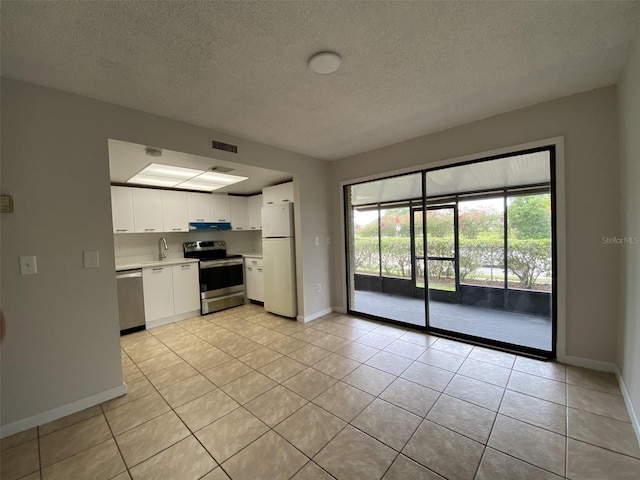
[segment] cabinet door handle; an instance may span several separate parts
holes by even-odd
[[[126,232],[129,230],[127,229],[116,229],[116,232]]]
[[[189,264],[185,264],[181,265],[181,268],[191,268],[191,265]]]
[[[251,271],[254,269],[252,267],[248,266],[245,268],[249,271]]]
[[[199,222],[204,222],[205,219],[203,218],[197,218],[196,221]]]
[[[291,201],[288,199],[282,199],[282,202],[286,202],[284,203]]]
[[[237,230],[243,230],[243,227],[236,227]]]
[[[145,228],[145,231],[155,231],[155,229],[153,228]]]
[[[257,260],[251,260],[251,263],[255,265],[257,264]]]
[[[228,220],[224,219],[218,219],[219,222],[225,222]]]
[[[183,229],[179,228],[173,228],[172,231],[180,231]]]
[[[273,201],[269,201],[269,202],[266,203],[270,205],[274,203]]]
[[[258,272],[262,272],[263,270],[263,268],[261,267],[257,267]]]
[[[257,228],[255,227],[251,227],[252,230],[255,230]]]
[[[158,267],[160,268],[154,268],[151,270],[156,271],[162,271],[163,269],[163,267]]]

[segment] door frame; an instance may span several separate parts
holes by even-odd
[[[344,249],[342,255],[343,288],[346,313],[354,314],[448,336],[473,343],[482,344],[537,357],[554,358],[564,361],[568,358],[566,354],[566,279],[567,275],[566,258],[566,199],[565,176],[564,137],[550,138],[495,150],[436,161],[381,174],[377,174],[339,182],[342,211],[341,231]],[[425,297],[427,317],[426,328],[360,313],[351,309],[349,298],[350,283],[348,233],[347,220],[349,216],[347,201],[347,188],[358,184],[420,172],[423,172],[423,192],[425,185],[426,172],[441,169],[525,154],[541,151],[550,151],[550,178],[552,233],[552,279],[553,283],[551,316],[552,326],[552,342],[550,351],[543,351],[526,347],[520,347],[502,342],[479,338],[452,332],[445,332],[429,327],[428,316],[428,301]]]

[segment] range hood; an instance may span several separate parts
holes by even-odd
[[[191,231],[214,230],[231,230],[231,222],[220,222],[216,223],[204,222],[189,222],[189,230]]]

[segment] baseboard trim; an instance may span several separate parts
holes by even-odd
[[[162,326],[183,320],[191,318],[200,316],[200,310],[195,310],[193,311],[167,317],[160,319],[150,321],[146,323],[146,329],[153,328]]]
[[[639,444],[640,444],[640,422],[639,417],[636,411],[632,402],[631,397],[629,393],[623,378],[619,370],[616,365],[615,372],[622,394],[624,400],[628,411],[631,423],[633,427]]]
[[[332,311],[343,314],[345,314],[347,313],[347,309],[343,307],[334,306],[333,308],[332,306]]]
[[[306,316],[299,315],[296,317],[297,321],[304,323],[306,323],[321,317],[328,314],[332,312],[332,308],[330,307],[325,309],[324,309],[317,312],[313,314]]]
[[[127,387],[124,383],[118,386],[81,399],[41,413],[4,425],[0,426],[0,439],[58,419],[91,407],[112,399],[123,395],[127,393]]]
[[[614,363],[598,361],[575,356],[565,355],[558,355],[557,359],[559,362],[574,366],[582,367],[600,371],[615,373],[617,369],[616,365]]]

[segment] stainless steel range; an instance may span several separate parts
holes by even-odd
[[[199,258],[199,276],[201,303],[201,313],[206,314],[243,304],[245,299],[242,255],[226,255],[226,243],[222,241],[197,241],[183,243],[184,258]]]

